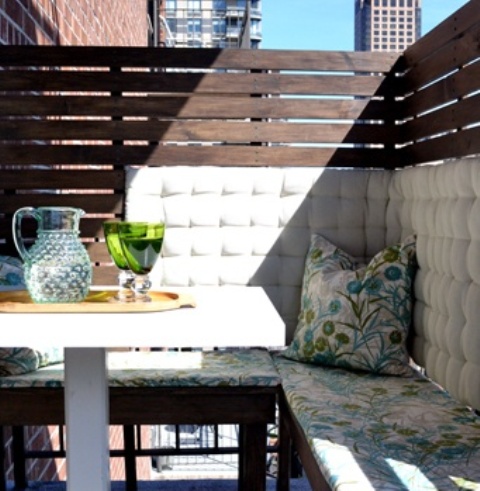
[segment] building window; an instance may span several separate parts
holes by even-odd
[[[251,34],[253,35],[260,36],[261,34],[261,25],[260,21],[256,19],[252,19],[251,22]]]
[[[200,11],[201,9],[201,0],[188,0],[187,7],[188,10],[191,11]]]
[[[224,35],[226,32],[226,24],[225,19],[213,19],[212,26],[214,35]]]
[[[171,17],[166,19],[168,26],[171,32],[173,33],[177,32],[177,19],[175,18],[171,18]]]
[[[187,30],[189,35],[194,37],[198,37],[201,34],[202,30],[202,24],[201,19],[189,19],[187,23]]]
[[[166,0],[166,10],[176,10],[176,0]]]

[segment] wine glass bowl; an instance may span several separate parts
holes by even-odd
[[[135,276],[132,287],[135,293],[135,301],[151,301],[148,292],[151,287],[151,282],[149,278],[149,274],[161,252],[164,237],[165,225],[163,222],[152,223],[148,222],[130,222],[118,222],[118,237],[123,256],[125,260],[129,270],[133,272]]]
[[[130,269],[123,253],[122,247],[120,243],[118,227],[120,222],[116,221],[107,221],[103,223],[104,235],[108,252],[114,263],[120,271],[118,278],[118,291],[112,300],[124,303],[127,302],[133,302],[135,299],[133,285],[135,279],[135,275]]]

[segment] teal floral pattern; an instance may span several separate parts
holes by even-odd
[[[332,489],[354,491],[378,490],[387,491],[415,491],[480,490],[480,417],[458,403],[438,386],[416,372],[411,378],[384,376],[332,367],[324,367],[291,361],[277,354],[274,360],[282,378],[282,383],[289,404],[308,440],[320,468]]]
[[[0,376],[18,375],[28,373],[50,365],[63,362],[63,349],[55,347],[14,347],[12,348],[0,348]]]
[[[13,375],[21,374],[31,372],[39,368],[39,360],[36,351],[30,348],[21,347],[17,348],[0,348],[0,376]]]
[[[288,358],[299,361],[383,374],[410,376],[412,371],[406,346],[408,331],[411,323],[412,301],[412,286],[415,269],[415,237],[407,238],[403,243],[388,247],[377,254],[366,266],[358,265],[352,257],[319,235],[313,235],[307,257],[303,281],[299,322],[292,342],[284,354]]]
[[[108,352],[109,387],[179,387],[252,386],[273,387],[280,386],[281,380],[268,351],[259,349],[240,349],[233,350],[178,352],[173,351],[159,352]],[[63,386],[64,381],[63,364],[59,364],[40,369],[33,373],[11,377],[0,377],[0,387],[50,387]]]
[[[23,270],[23,264],[20,259],[8,256],[0,256],[0,291],[19,289],[25,289]]]

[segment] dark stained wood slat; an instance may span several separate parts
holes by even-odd
[[[192,68],[235,69],[274,70],[303,70],[314,71],[319,69],[333,71],[380,72],[388,72],[397,61],[398,53],[377,53],[346,51],[275,50],[211,49],[184,48],[179,52],[175,48],[107,47],[70,46],[66,47],[50,46],[0,46],[0,57],[3,66],[43,66],[47,67],[66,66],[119,67]]]
[[[230,166],[283,166],[287,165],[314,166],[332,165],[362,167],[381,166],[386,160],[382,159],[384,152],[379,148],[342,148],[338,149],[330,148],[271,146],[273,147],[257,146],[154,146],[134,145],[116,146],[94,145],[82,146],[76,145],[50,146],[6,145],[0,149],[0,159],[6,163],[14,163],[27,165],[46,164],[62,161],[74,164],[104,164],[108,162],[120,165],[207,165]]]
[[[7,190],[24,189],[99,189],[123,189],[124,185],[124,172],[120,170],[63,170],[56,169],[50,170],[20,169],[22,170],[0,170],[1,182],[0,187]]]
[[[101,263],[105,265],[113,265],[113,262],[108,253],[108,251],[105,242],[90,242],[84,244],[91,259],[95,262]]]
[[[26,206],[31,206],[35,207],[42,206],[71,206],[81,208],[88,213],[120,214],[123,212],[122,205],[123,198],[119,195],[107,194],[56,194],[37,193],[33,194],[0,195],[0,208],[3,213],[13,213],[19,208]]]
[[[478,89],[478,81],[480,78],[480,63],[476,63],[468,66],[446,78],[408,97],[400,106],[399,113],[405,118],[413,117],[437,107],[450,103],[471,93]]]
[[[122,92],[152,93],[259,94],[270,94],[274,95],[289,94],[314,95],[321,94],[361,96],[382,95],[389,92],[383,85],[385,80],[383,76],[316,75],[286,75],[275,73],[264,74],[218,73],[152,73],[130,72],[75,72],[57,71],[53,72],[37,71],[0,71],[0,90],[9,91]]]
[[[110,216],[94,217],[86,215],[80,221],[80,236],[83,238],[98,238],[103,239],[104,237],[102,225],[105,220],[114,218]],[[0,219],[0,237],[5,237],[11,233],[12,225],[12,217],[13,213],[10,213]],[[26,236],[33,236],[36,234],[37,224],[33,220],[25,219],[22,223],[22,228],[24,228]]]
[[[459,69],[474,60],[478,58],[478,44],[480,37],[480,19],[474,31],[470,32],[433,52],[429,58],[422,60],[421,64],[414,65],[408,72],[405,83],[405,90],[417,89],[428,84],[437,79]]]
[[[93,268],[93,272],[92,285],[118,285],[118,277],[119,271],[116,267],[112,265],[113,266],[96,266]]]
[[[393,143],[397,142],[396,126],[381,124],[364,124],[358,125],[321,122],[314,124],[284,121],[276,123],[216,121],[184,121],[180,122],[162,121],[42,121],[35,120],[24,121],[0,121],[0,132],[6,140],[129,140],[175,142],[228,142],[237,143],[256,142],[289,143]]]
[[[13,96],[0,96],[0,116],[93,116],[132,117],[136,116],[185,119],[189,118],[216,119],[222,118],[237,119],[254,118],[258,119],[271,118],[277,119],[292,118],[313,119],[317,118],[338,119],[383,119],[384,115],[394,112],[393,103],[383,100],[336,99],[332,100],[325,99],[261,98],[240,97],[230,96],[227,102],[224,96],[176,97],[161,96],[149,97],[127,97],[81,96]]]
[[[455,104],[447,106],[418,118],[413,119],[407,122],[401,127],[402,143],[420,139],[445,132],[454,130],[456,131],[471,124],[478,122],[480,115],[480,94],[460,101]]]
[[[479,154],[480,152],[480,127],[470,129],[440,137],[416,143],[402,149],[399,153],[403,161],[413,165],[425,162],[435,161],[439,161],[451,158],[459,158]]]
[[[440,47],[448,43],[453,39],[458,38],[461,34],[480,21],[480,0],[469,0],[462,8],[455,12],[434,29],[418,40],[405,51],[404,55],[407,66],[412,66],[421,62],[424,58],[428,58],[435,51]]]

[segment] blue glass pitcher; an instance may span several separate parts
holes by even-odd
[[[13,217],[13,237],[15,245],[24,263],[24,270],[25,282],[29,293],[34,303],[72,303],[81,302],[88,294],[92,276],[92,267],[90,259],[86,250],[79,238],[79,220],[86,213],[81,209],[69,207],[25,207],[16,211]],[[34,244],[27,250],[21,231],[22,220],[26,217],[33,217],[37,222],[37,238]]]

